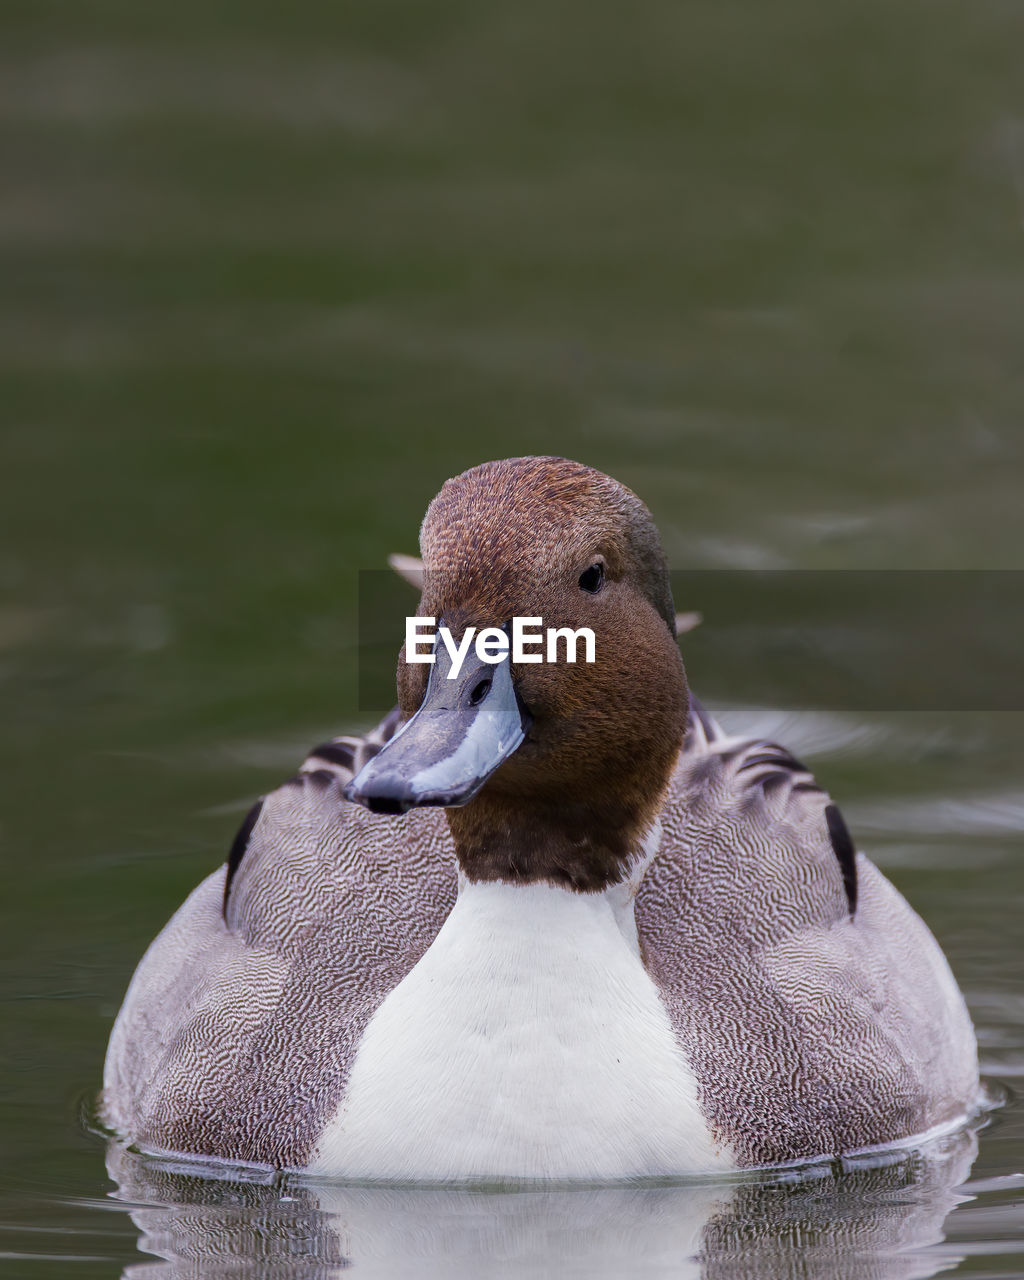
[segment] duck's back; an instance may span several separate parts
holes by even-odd
[[[637,897],[636,916],[646,963],[660,990],[678,1038],[693,1066],[708,1122],[745,1165],[771,1164],[845,1152],[913,1136],[964,1117],[975,1105],[978,1087],[975,1035],[962,997],[938,944],[916,913],[854,844],[838,810],[804,766],[781,747],[761,740],[727,738],[697,705],[671,786],[661,846]]]

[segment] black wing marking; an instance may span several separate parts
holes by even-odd
[[[857,881],[856,852],[854,843],[844,820],[837,806],[831,803],[825,807],[825,817],[831,842],[841,869],[843,883],[852,917],[856,910],[858,886]]]
[[[401,720],[399,708],[395,707],[375,728],[363,736],[340,736],[313,748],[301,769],[301,775],[328,767],[345,782],[350,781],[395,733]]]
[[[262,796],[251,808],[246,815],[232,843],[227,860],[227,869],[222,906],[222,914],[225,920],[232,882],[248,847],[252,832],[263,809],[264,800]]]
[[[356,748],[353,744],[342,740],[325,742],[314,748],[310,753],[310,757],[329,762],[344,770],[352,771],[354,765]]]

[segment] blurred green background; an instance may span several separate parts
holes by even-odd
[[[107,1189],[100,1145],[78,1128],[77,1100],[96,1091],[109,1025],[140,952],[190,887],[220,860],[250,799],[290,773],[310,743],[361,724],[355,666],[357,573],[415,545],[421,511],[446,477],[489,457],[559,452],[609,471],[649,502],[675,568],[1022,568],[1024,432],[1024,8],[1004,0],[904,0],[563,4],[382,0],[298,4],[7,0],[0,22],[0,633],[3,900],[0,1116],[10,1255],[33,1254],[31,1275],[60,1274],[74,1251],[78,1274],[109,1274],[134,1252],[131,1222],[95,1209]],[[880,727],[793,728],[855,827],[936,930],[968,987],[986,1051],[1007,1079],[1024,1059],[1020,981],[1020,717],[891,718]],[[989,1143],[991,1169],[1024,1163],[1020,1124]]]

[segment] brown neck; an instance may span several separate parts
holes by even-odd
[[[566,797],[531,800],[529,804],[503,795],[491,796],[486,790],[465,807],[446,810],[460,867],[470,881],[546,882],[580,892],[597,892],[623,880],[659,810],[660,803],[639,806],[605,797],[577,803]]]

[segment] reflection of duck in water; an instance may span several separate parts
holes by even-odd
[[[185,1174],[111,1143],[108,1166],[140,1232],[139,1249],[167,1260],[165,1267],[148,1263],[128,1268],[125,1277],[221,1275],[257,1275],[292,1280],[352,1274],[375,1280],[407,1277],[581,1275],[591,1279],[670,1275],[676,1280],[776,1280],[783,1276],[817,1280],[923,1280],[955,1264],[955,1255],[927,1249],[942,1241],[945,1216],[964,1198],[954,1190],[967,1177],[976,1149],[974,1133],[962,1130],[885,1166],[855,1168],[837,1177],[829,1170],[801,1180],[655,1186],[586,1187],[574,1190],[506,1191],[436,1188],[358,1187],[275,1179],[258,1183],[213,1179]]]
[[[467,626],[503,628],[516,615],[596,634],[596,663],[466,660],[455,680],[444,649],[432,667],[399,662],[401,731],[390,717],[376,737],[324,744],[298,775],[249,814],[225,868],[200,885],[144,957],[112,1034],[105,1076],[105,1110],[112,1125],[144,1146],[356,1177],[449,1179],[473,1176],[600,1178],[723,1170],[801,1160],[897,1141],[962,1120],[976,1102],[975,1040],[961,996],[933,937],[896,891],[854,847],[838,811],[802,765],[774,743],[727,738],[688,696],[663,555],[648,511],[631,492],[596,471],[557,458],[489,463],[448,482],[429,509],[421,532],[426,574],[418,614],[435,617],[458,638]]]

